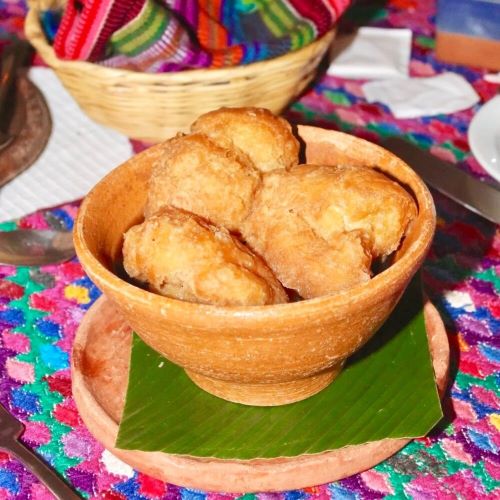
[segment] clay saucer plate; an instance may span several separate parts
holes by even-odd
[[[113,305],[106,297],[102,296],[91,308],[85,316],[76,334],[72,359],[72,376],[73,394],[82,419],[93,435],[111,452],[125,462],[138,470],[161,480],[183,486],[206,490],[232,492],[281,491],[302,488],[334,481],[368,469],[386,459],[405,446],[411,440],[405,439],[386,439],[361,445],[349,446],[325,453],[286,458],[247,460],[232,460],[210,459],[166,454],[161,452],[146,452],[114,448],[123,409],[127,385],[132,333]],[[443,395],[447,384],[449,357],[449,346],[445,330],[439,314],[430,302],[426,302],[424,307],[425,323],[439,394]]]
[[[16,101],[11,122],[8,130],[14,137],[11,143],[0,152],[0,186],[2,186],[33,164],[45,148],[51,133],[52,125],[49,109],[41,92],[25,75],[17,79]]]

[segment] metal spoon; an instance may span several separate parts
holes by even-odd
[[[35,266],[58,263],[68,260],[75,255],[71,230],[70,231],[20,229],[8,232],[0,232],[0,263],[21,266]]]
[[[24,430],[23,424],[7,411],[1,403],[0,406],[0,449],[4,449],[11,452],[29,468],[47,487],[55,496],[59,500],[79,500],[82,498],[40,458],[34,453],[23,445],[18,439]]]

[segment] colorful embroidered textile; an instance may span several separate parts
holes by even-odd
[[[121,67],[147,72],[159,72],[190,68],[221,67],[248,63],[278,56],[305,46],[330,29],[348,4],[349,0],[105,0],[69,0],[54,42],[55,54],[64,59],[99,61],[108,66]]]

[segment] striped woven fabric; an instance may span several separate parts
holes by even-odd
[[[351,0],[69,0],[54,41],[54,48],[57,56],[64,59],[86,60],[114,67],[120,67],[146,72],[162,72],[190,68],[222,67],[248,63],[275,57],[300,48],[310,43],[330,29],[347,6]]]

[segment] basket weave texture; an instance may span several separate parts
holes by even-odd
[[[52,48],[47,42],[39,21],[39,12],[44,9],[58,7],[65,3],[61,0],[31,0],[25,24],[26,36],[46,63],[55,71],[62,83],[86,114],[97,122],[114,129],[132,138],[156,143],[181,131],[187,131],[191,123],[202,113],[224,106],[255,106],[268,108],[278,115],[310,83],[323,56],[329,47],[334,36],[334,29],[306,47],[279,57],[251,64],[221,69],[200,69],[158,74],[144,73],[105,67],[100,65],[81,61],[68,61],[57,58]]]

